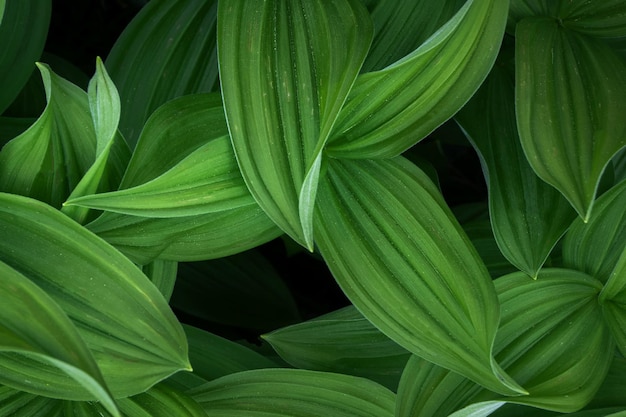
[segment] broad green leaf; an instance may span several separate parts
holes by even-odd
[[[170,303],[181,311],[214,323],[242,328],[259,330],[263,332],[290,324],[301,320],[294,300],[287,286],[267,259],[255,250],[204,262],[180,264],[177,285]]]
[[[206,413],[212,417],[301,417],[322,416],[345,417],[390,417],[394,415],[395,394],[383,387],[366,379],[346,375],[294,369],[266,369],[242,372],[226,376],[188,392],[204,409]]]
[[[258,246],[280,236],[282,232],[256,203],[242,207],[203,215],[161,219],[125,215],[107,212],[86,226],[87,228],[115,247],[135,262],[141,264],[149,263],[157,258],[174,261],[198,261],[219,258],[235,254]]]
[[[597,297],[602,284],[582,272],[560,269],[543,269],[535,282],[519,271],[494,281],[501,303],[502,317],[494,348],[495,357],[508,374],[528,390],[529,396],[505,397],[486,391],[468,379],[414,356],[410,359],[401,380],[398,392],[398,406],[402,416],[446,416],[456,409],[484,401],[503,401],[528,405],[563,412],[573,412],[588,404],[600,388],[613,360],[614,345],[603,319]],[[605,402],[602,407],[614,405]]]
[[[485,401],[487,402],[476,403],[468,406],[451,414],[450,417],[482,417],[491,415],[495,411],[501,407],[505,404],[505,402],[499,401]]]
[[[75,187],[94,161],[96,148],[96,138],[89,110],[87,95],[83,90],[53,73],[45,64],[38,64],[44,83],[48,104],[40,117],[28,130],[5,145],[0,153],[0,191],[27,196],[46,202],[55,207],[59,207]]]
[[[518,23],[516,31],[516,100],[517,122],[522,146],[530,164],[539,177],[559,190],[585,221],[589,219],[600,177],[610,160],[626,143],[626,103],[623,99],[626,94],[626,63],[602,42],[563,28],[556,20],[547,18],[528,18]]]
[[[494,62],[502,39],[508,8],[508,0],[468,0],[458,12],[430,38],[412,53],[382,70],[360,75],[342,110],[328,145],[328,153],[333,156],[351,158],[376,158],[396,156],[425,137],[459,110],[474,93],[487,75]]]
[[[0,382],[15,388],[37,394],[69,399],[76,398],[76,391],[80,392],[79,397],[89,396],[102,402],[113,415],[120,416],[100,371],[94,359],[75,326],[59,306],[43,290],[17,271],[0,261],[0,297],[3,301],[0,310],[0,369],[12,368],[17,363],[16,356],[34,357],[54,367],[76,382],[69,390],[53,385],[46,379],[38,380],[37,369],[29,369],[22,374],[19,369],[0,373]]]
[[[216,379],[223,376],[247,370],[266,368],[274,368],[278,365],[276,363],[254,351],[236,343],[213,334],[191,326],[183,325],[189,344],[189,358],[195,374],[209,381]]]
[[[224,104],[233,145],[242,174],[253,196],[270,217],[293,239],[312,251],[313,247],[312,219],[323,147],[369,49],[373,30],[367,10],[356,0],[313,1],[288,0],[238,0],[219,3],[218,54]]]
[[[463,229],[469,238],[488,270],[492,278],[496,278],[509,273],[519,270],[511,264],[503,255],[498,246],[494,236],[491,224],[488,218],[483,220],[475,220],[465,223],[460,223]],[[455,215],[459,212],[458,207],[455,207]]]
[[[51,6],[51,0],[23,0],[3,2],[0,12],[0,78],[1,82],[0,95],[0,115],[10,105],[27,81],[35,68],[34,63],[39,59],[44,47],[50,22]]]
[[[501,370],[492,357],[492,346],[499,319],[499,308],[494,287],[485,266],[452,214],[435,186],[422,171],[402,157],[387,160],[329,160],[325,177],[321,183],[316,220],[319,249],[343,291],[367,319],[398,344],[413,353],[460,373],[493,390],[508,395],[525,392]]]
[[[189,396],[170,387],[165,384],[158,384],[147,391],[132,397],[119,400],[119,407],[125,417],[206,417],[207,415],[202,409],[198,403]],[[98,416],[94,414],[94,417]]]
[[[276,330],[262,336],[286,362],[297,368],[341,373],[369,378],[393,390],[397,388],[399,378],[410,354],[384,335],[366,319],[352,306],[350,306],[308,321]]]
[[[178,269],[178,263],[174,261],[170,261],[157,259],[146,265],[141,266],[142,271],[152,282],[159,290],[165,299],[165,300],[169,302],[175,286]]]
[[[363,65],[362,72],[369,72],[382,69],[395,62],[414,51],[454,15],[463,4],[465,0],[448,0],[440,1],[418,0],[411,1],[397,0],[377,0],[370,13],[374,24],[375,33],[370,50]]]
[[[215,30],[217,2],[213,0],[205,0],[174,2],[166,0],[156,0],[148,3],[129,24],[114,45],[106,61],[106,65],[113,80],[119,89],[123,111],[121,115],[120,129],[133,148],[144,123],[155,109],[171,99],[189,94],[216,91],[218,74]]]
[[[173,100],[160,107],[147,121],[123,180],[119,191],[80,197],[66,201],[66,206],[77,205],[138,216],[159,218],[192,216],[237,208],[256,204],[247,188],[239,171],[229,138],[220,96],[216,94],[196,94]]]
[[[483,85],[467,104],[455,117],[482,160],[484,173],[489,189],[489,205],[491,221],[495,238],[501,251],[508,260],[519,269],[529,275],[535,277],[556,243],[567,229],[576,216],[566,199],[555,189],[538,178],[528,163],[522,149],[517,132],[515,113],[514,79],[503,65],[496,65]]]
[[[35,395],[4,386],[0,386],[0,417],[49,417],[58,416],[61,411],[62,401]]]
[[[626,359],[616,352],[612,363],[608,373],[602,385],[587,408],[604,408],[620,406],[626,408],[626,399],[623,394],[626,392]]]
[[[95,161],[71,193],[69,199],[95,193],[101,188],[102,182],[107,182],[106,172],[109,155],[113,152],[113,158],[114,186],[121,180],[120,165],[126,165],[130,156],[130,152],[124,140],[118,133],[118,127],[121,109],[119,95],[116,88],[108,75],[99,56],[96,60],[96,73],[89,83],[88,90],[88,98],[90,113],[95,132],[96,146]],[[61,211],[79,223],[84,224],[89,214],[88,208],[64,206]],[[116,171],[120,175],[115,175]]]
[[[159,292],[132,262],[96,236],[51,207],[32,199],[8,194],[0,194],[0,256],[0,260],[23,274],[44,290],[63,310],[74,323],[93,356],[114,396],[123,397],[141,392],[178,370],[189,369],[186,340],[180,324]],[[41,372],[46,372],[45,366],[41,366]]]
[[[614,269],[611,274],[609,281],[605,286],[600,296],[606,321],[612,332],[618,348],[622,355],[626,355],[626,248],[619,259]]]

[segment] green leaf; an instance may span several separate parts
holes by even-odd
[[[25,132],[5,145],[0,153],[0,191],[27,196],[46,202],[55,207],[60,207],[62,202],[66,199],[95,160],[96,138],[89,110],[87,95],[83,90],[53,73],[45,64],[38,64],[44,83],[48,104],[39,119]]]
[[[239,1],[221,2],[218,9],[218,53],[223,96],[232,141],[243,176],[253,196],[270,217],[293,239],[312,250],[313,240],[312,219],[323,147],[364,60],[371,42],[372,31],[371,20],[364,7],[355,0],[315,1]]]
[[[540,178],[557,188],[567,199],[585,221],[589,219],[600,177],[609,161],[626,143],[626,103],[623,99],[626,94],[626,64],[605,43],[560,27],[557,20],[546,18],[529,18],[518,23],[516,31],[516,99],[517,121],[522,146],[530,164]]]
[[[485,266],[449,210],[438,190],[421,170],[401,157],[388,160],[329,160],[326,175],[320,186],[316,225],[319,249],[343,291],[364,316],[395,342],[411,352],[464,375],[489,388],[504,394],[524,393],[523,389],[502,372],[492,358],[492,346],[499,319],[499,308],[494,287]]]
[[[123,109],[120,122],[120,129],[133,148],[145,122],[155,109],[171,99],[189,94],[214,91],[217,89],[218,76],[215,25],[216,26],[216,0],[204,0],[188,2],[171,2],[167,0],[158,0],[147,3],[129,24],[114,45],[106,61],[106,65],[119,90]]]
[[[119,406],[125,417],[206,417],[207,415],[202,409],[198,403],[189,396],[170,387],[165,384],[158,384],[147,391],[132,397],[119,400]]]
[[[495,411],[505,404],[505,402],[499,401],[485,401],[487,402],[476,403],[468,406],[451,414],[450,417],[482,417],[491,415]]]
[[[226,376],[188,392],[204,409],[207,414],[213,417],[298,417],[321,416],[346,417],[390,417],[394,415],[395,394],[385,388],[371,381],[361,378],[345,375],[293,369],[263,369],[243,372]]]
[[[73,321],[91,352],[114,396],[123,397],[141,392],[178,370],[189,369],[186,340],[182,329],[163,297],[135,265],[113,248],[73,221],[49,206],[28,198],[7,194],[0,194],[0,234],[4,237],[0,242],[0,259],[29,278],[49,295]]]
[[[189,342],[189,357],[195,374],[209,381],[216,379],[223,376],[247,370],[266,368],[274,368],[278,365],[269,359],[248,348],[236,343],[213,334],[191,326],[183,325],[186,334]]]
[[[220,96],[216,94],[196,94],[172,100],[159,108],[147,121],[121,185],[121,190],[95,195],[84,196],[68,200],[66,206],[76,205],[138,216],[159,218],[192,216],[237,208],[255,204],[254,200],[248,190],[239,171],[229,138]]]
[[[181,264],[176,289],[170,303],[181,311],[214,323],[264,331],[277,328],[300,320],[300,316],[295,302],[287,286],[267,259],[256,250],[203,262]]]
[[[468,0],[456,15],[415,51],[384,69],[379,71],[360,75],[340,115],[328,145],[327,153],[332,156],[350,158],[380,158],[398,155],[425,137],[459,110],[479,87],[494,63],[503,35],[508,5],[507,0],[492,0],[482,1]]]
[[[0,297],[3,301],[0,311],[0,368],[9,369],[19,363],[17,356],[33,357],[54,367],[74,380],[75,384],[69,388],[53,385],[48,380],[37,374],[37,369],[29,369],[22,373],[19,369],[0,374],[0,383],[22,390],[41,395],[70,399],[78,397],[90,396],[102,402],[113,415],[120,416],[100,371],[94,359],[75,326],[59,306],[41,289],[22,274],[0,261]]]
[[[514,79],[503,65],[496,65],[483,85],[469,102],[455,117],[481,158],[485,177],[488,183],[490,216],[495,237],[499,247],[506,258],[519,269],[529,275],[535,277],[556,243],[566,231],[576,215],[565,198],[555,189],[538,178],[528,163],[522,149],[517,132],[515,114]]]
[[[308,321],[276,330],[263,336],[286,362],[297,368],[341,373],[369,378],[393,390],[397,388],[399,378],[410,354],[384,335],[366,319],[352,306],[350,306]]]
[[[165,300],[169,302],[175,286],[178,269],[178,262],[157,259],[141,268],[143,273],[147,276],[158,289],[165,299]]]
[[[0,114],[2,114],[15,98],[26,83],[34,69],[34,62],[39,59],[44,47],[50,22],[51,6],[51,0],[23,0],[3,2],[0,12],[0,67],[0,79],[2,83],[0,90]]]
[[[418,0],[411,1],[397,0],[382,0],[376,1],[371,11],[372,19],[374,23],[375,32],[371,48],[363,65],[362,72],[369,72],[382,69],[394,63],[415,50],[430,37],[457,12],[465,0],[448,0],[440,1]]]

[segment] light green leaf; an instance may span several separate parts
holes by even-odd
[[[0,383],[25,391],[41,395],[70,399],[86,396],[101,401],[113,415],[120,416],[98,366],[75,326],[59,306],[41,289],[24,276],[0,260],[0,297],[3,301],[0,308],[0,368],[12,370],[0,374]],[[47,375],[37,375],[37,369],[29,369],[22,373],[19,368],[13,368],[20,362],[16,356],[33,357],[54,367],[74,381],[73,387],[51,385],[49,379],[40,378]]]
[[[369,378],[393,390],[397,389],[399,378],[410,354],[383,334],[358,312],[354,307],[350,306],[308,321],[276,330],[263,336],[286,362],[297,368],[341,373]]]
[[[360,75],[340,115],[328,145],[327,153],[332,156],[350,158],[376,158],[396,156],[425,137],[459,110],[479,87],[494,63],[503,35],[508,7],[508,0],[468,0],[458,13],[416,50],[383,70]]]
[[[494,67],[486,81],[470,101],[455,117],[482,160],[484,173],[489,189],[489,204],[491,221],[496,241],[504,256],[515,266],[530,276],[535,277],[555,245],[575,218],[576,214],[567,201],[558,191],[538,178],[528,163],[521,147],[517,131],[515,115],[514,78],[502,64]]]
[[[499,319],[499,308],[494,287],[485,266],[449,210],[438,190],[422,171],[402,157],[388,160],[329,160],[326,174],[320,185],[316,226],[319,249],[343,291],[364,316],[395,342],[411,352],[464,375],[498,392],[505,394],[525,393],[523,389],[502,372],[492,358],[492,346]]]
[[[218,75],[215,28],[217,9],[215,0],[208,0],[173,2],[166,0],[155,0],[147,3],[129,24],[114,45],[106,61],[106,66],[119,90],[123,109],[120,122],[120,129],[130,144],[134,146],[145,122],[153,111],[166,102],[174,98],[189,94],[208,92],[217,90]]]
[[[34,69],[34,62],[39,59],[44,47],[50,22],[51,6],[51,0],[23,0],[17,1],[2,2],[0,14],[0,70],[1,87],[0,92],[0,114],[2,114],[15,98],[26,83]]]
[[[178,262],[157,259],[148,264],[141,267],[142,271],[152,282],[159,290],[167,302],[169,301],[173,292],[176,281],[178,269]]]
[[[626,64],[604,43],[561,27],[556,20],[547,18],[528,18],[518,23],[516,31],[516,99],[517,121],[522,146],[530,164],[540,178],[557,188],[569,201],[583,219],[588,221],[600,178],[606,166],[619,149],[626,145],[626,103],[623,99],[626,94]]]
[[[237,208],[256,204],[248,190],[239,171],[229,138],[220,96],[216,94],[196,94],[173,100],[160,107],[147,121],[121,185],[121,190],[71,199],[66,202],[66,206],[76,205],[138,216],[159,218],[192,216]]]
[[[488,401],[484,402],[472,404],[462,409],[457,411],[450,415],[450,417],[482,417],[491,415],[495,411],[505,404],[505,402],[499,401]]]
[[[62,202],[66,199],[95,160],[96,139],[87,101],[87,94],[81,89],[53,73],[45,64],[38,64],[44,83],[48,104],[39,119],[25,132],[5,145],[0,153],[0,191],[27,196],[46,202],[55,207],[60,207]]]
[[[293,369],[266,369],[241,372],[225,376],[188,392],[204,409],[206,413],[212,417],[298,417],[321,416],[346,417],[390,417],[394,415],[395,394],[383,387],[366,379],[346,375]]]
[[[364,7],[355,0],[313,1],[239,1],[221,2],[218,8],[218,53],[223,96],[232,141],[243,176],[253,196],[270,217],[293,239],[312,250],[313,240],[312,220],[323,147],[362,64],[371,42],[372,30],[370,17]]]
[[[4,237],[0,242],[0,259],[29,278],[49,295],[73,321],[91,352],[114,396],[123,397],[141,392],[178,370],[189,369],[186,342],[182,328],[162,296],[141,271],[119,252],[88,231],[53,208],[35,200],[8,194],[0,194],[0,234]]]

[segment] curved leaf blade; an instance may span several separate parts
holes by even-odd
[[[386,68],[379,71],[360,75],[340,115],[327,148],[328,155],[345,158],[382,158],[396,156],[425,137],[459,110],[479,87],[493,65],[503,36],[509,1],[498,0],[480,1],[468,0],[458,12],[428,40],[412,53]]]
[[[484,175],[488,183],[490,217],[495,238],[501,251],[511,263],[531,277],[535,277],[555,245],[575,218],[576,214],[567,201],[558,191],[538,178],[528,163],[520,143],[516,125],[514,101],[514,79],[503,65],[496,65],[483,85],[467,104],[455,117],[466,135],[482,159]]]
[[[257,202],[284,231],[300,244],[311,249],[313,244],[312,218],[323,147],[364,60],[370,44],[372,29],[369,14],[359,2],[350,0],[320,1],[240,1],[221,2],[218,8],[218,53],[222,89],[231,138],[244,179]]]
[[[28,198],[7,194],[0,194],[0,231],[3,237],[0,243],[0,259],[26,276],[43,289],[65,312],[77,326],[81,336],[91,351],[114,397],[132,395],[145,390],[162,379],[179,370],[189,369],[186,342],[182,328],[162,296],[136,266],[120,253],[85,229],[56,210],[42,203]],[[136,320],[128,321],[133,316]]]
[[[241,372],[226,376],[192,390],[188,393],[204,408],[206,414],[217,417],[295,417],[318,416],[354,417],[390,417],[394,415],[394,406],[395,394],[374,382],[361,378],[338,374],[292,369],[266,369]]]
[[[561,192],[584,220],[589,219],[600,178],[606,166],[619,149],[626,145],[626,104],[623,99],[626,94],[626,64],[605,44],[592,38],[561,28],[556,20],[547,18],[527,18],[518,23],[516,30],[516,99],[517,121],[521,142],[529,162],[538,176]]]
[[[188,2],[170,2],[166,0],[158,0],[147,3],[125,29],[114,45],[106,61],[111,77],[119,89],[123,110],[120,121],[120,129],[133,149],[145,122],[153,111],[163,104],[172,99],[183,95],[216,91],[218,80],[216,37],[217,2],[213,0],[204,0]]]
[[[424,173],[403,157],[388,160],[329,160],[326,175],[321,184],[316,218],[317,242],[322,255],[345,294],[367,319],[398,344],[413,353],[467,376],[496,391],[513,395],[525,392],[501,371],[492,358],[492,347],[499,318],[499,309],[494,288],[487,270],[436,188]]]

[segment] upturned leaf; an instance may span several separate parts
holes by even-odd
[[[272,220],[297,242],[313,250],[313,212],[323,148],[343,104],[363,63],[371,42],[372,26],[367,10],[356,0],[313,1],[292,0],[239,0],[220,3],[218,9],[218,47],[220,78],[231,139],[241,171],[251,193]]]
[[[494,287],[485,266],[445,203],[437,188],[420,169],[402,157],[388,160],[329,160],[326,173],[321,183],[316,219],[317,241],[320,251],[345,294],[367,319],[398,344],[413,353],[462,374],[491,389],[510,396],[525,392],[502,371],[492,358],[492,347],[499,319],[499,308]]]
[[[501,42],[507,17],[508,0],[494,0],[482,1],[468,0],[456,14],[431,37],[413,52],[382,70],[360,75],[342,109],[328,144],[327,151],[331,156],[349,158],[384,158],[398,155],[425,137],[459,110],[476,91],[493,65]]]

